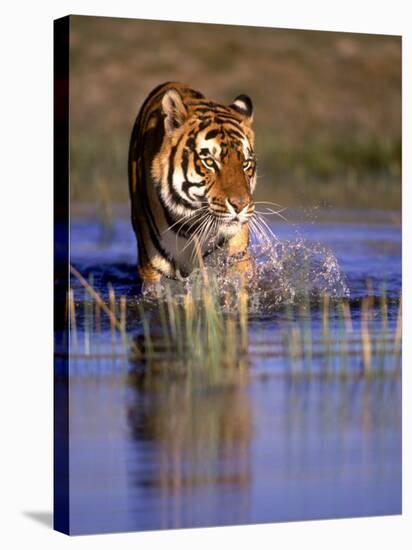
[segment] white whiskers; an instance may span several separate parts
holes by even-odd
[[[193,263],[195,259],[198,249],[203,253],[207,247],[208,243],[217,238],[221,227],[233,219],[232,213],[225,213],[213,214],[210,210],[209,205],[204,205],[194,212],[184,216],[177,220],[163,231],[162,235],[179,226],[176,232],[176,252],[181,255],[192,245],[192,249],[186,261]],[[262,210],[255,209],[249,217],[247,221],[252,239],[259,243],[272,246],[278,239],[265,219],[268,216],[277,216],[288,223],[288,220],[281,214],[287,209],[278,204],[268,201],[255,201],[255,205],[264,205]],[[185,238],[180,234],[184,230],[188,237],[182,248],[179,251],[178,244],[178,237]]]

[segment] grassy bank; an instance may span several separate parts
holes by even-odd
[[[259,196],[281,203],[288,207],[325,203],[338,207],[398,208],[400,203],[401,144],[401,46],[399,37],[355,34],[288,30],[86,17],[73,17],[71,28],[71,199],[76,202],[127,201],[127,148],[133,122],[140,105],[153,87],[167,80],[184,81],[216,100],[229,103],[239,93],[248,93],[252,98],[255,109],[256,150],[259,163]]]

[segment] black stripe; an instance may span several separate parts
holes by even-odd
[[[186,143],[186,147],[187,147],[194,151],[195,149],[196,141],[194,137],[192,137],[192,132],[189,134],[190,136]]]
[[[234,118],[237,116],[237,120],[239,120],[239,116],[233,113],[233,109],[229,107],[219,103],[211,101],[200,101],[196,103],[195,108],[196,110],[209,111],[220,112],[226,115]]]
[[[191,186],[199,187],[204,186],[204,182],[191,182],[189,178],[188,170],[188,166],[189,160],[188,158],[189,154],[187,150],[184,150],[182,158],[182,168],[185,178],[185,182],[184,180],[183,185],[184,187],[187,183]],[[199,175],[203,177],[203,172],[199,171],[197,165],[196,167],[196,163],[194,163],[195,168],[195,172]]]
[[[204,95],[196,90],[190,89],[191,98],[192,97],[196,99],[204,99]]]
[[[167,178],[169,193],[178,206],[182,204],[187,208],[193,210],[197,209],[197,207],[193,205],[187,200],[177,193],[173,186],[174,161],[177,149],[182,139],[182,136],[176,145],[172,149],[169,160],[169,165],[168,176]],[[162,197],[160,196],[160,197],[162,201]],[[164,205],[166,208],[168,206]]]
[[[189,161],[189,152],[186,148],[183,153],[183,157],[182,164],[183,171],[187,180],[189,179],[188,173],[187,173]],[[203,177],[203,173],[200,169],[197,162],[200,158],[196,151],[193,151],[194,158],[193,162],[193,166],[194,166],[196,174]]]
[[[136,203],[136,192],[132,193],[133,181],[133,173],[132,164],[135,160],[137,164],[137,170],[140,172],[136,176],[143,193],[142,200],[143,207],[146,212],[146,217],[149,223],[149,231],[154,231],[159,235],[157,227],[147,208],[148,201],[146,185],[142,167],[144,164],[138,154],[138,147],[142,144],[143,140],[141,134],[143,130],[142,119],[149,103],[162,89],[168,86],[171,82],[165,82],[152,90],[146,98],[139,111],[132,130],[132,134],[130,139],[128,161],[129,190],[131,202],[131,211],[132,223],[136,232],[136,227],[137,221],[135,215],[137,206]],[[146,205],[144,204],[146,200]],[[150,226],[151,219],[151,228]]]
[[[227,132],[226,132],[228,136],[235,139],[235,138],[240,139],[242,140],[246,138],[246,136],[235,130],[227,130]]]
[[[206,189],[204,182],[199,182],[201,183],[196,182],[192,182],[188,180],[184,180],[186,181],[182,182],[182,189],[189,198],[191,198],[189,192],[190,187],[202,188],[202,187]]]
[[[157,226],[156,222],[150,209],[150,204],[147,189],[147,185],[144,177],[141,177],[142,185],[141,184],[142,194],[140,204],[141,205],[143,217],[145,218],[146,223],[149,233],[151,241],[153,245],[159,254],[166,260],[174,266],[174,260],[168,254],[164,249],[161,244],[161,239],[160,232]],[[138,167],[143,165],[138,161]],[[142,237],[140,240],[143,241]],[[144,174],[139,174],[142,176]],[[146,246],[145,249],[146,252]]]
[[[199,176],[204,177],[204,175],[200,167],[200,163],[198,166],[198,163],[196,161],[200,159],[199,154],[198,156],[197,152],[194,152],[195,157],[196,159],[194,162],[195,171]]]
[[[220,130],[218,129],[212,129],[214,130],[210,130],[205,136],[205,140],[207,140],[215,138],[220,132]]]
[[[204,100],[206,101],[200,101],[196,103],[196,106],[198,106],[206,107],[210,110],[212,110],[219,107],[222,108],[224,108],[225,107],[221,105],[212,101]]]
[[[206,195],[209,192],[212,187],[216,184],[216,180],[214,180],[213,182],[206,187]]]
[[[165,259],[172,263],[173,263],[173,260],[167,253],[163,248],[160,242],[160,234],[157,226],[154,221],[150,210],[146,201],[148,200],[146,192],[142,198],[144,199],[141,204],[142,204],[142,212],[147,224],[147,225],[152,243],[160,255]]]
[[[202,120],[198,128],[198,132],[200,132],[202,131],[210,125],[213,123],[212,119],[209,117],[205,118],[200,120]]]
[[[207,113],[209,114],[209,117],[216,116],[214,117],[219,117],[234,121],[238,123],[242,122],[241,121],[238,116],[236,116],[225,110],[221,109],[212,108],[212,109],[202,107],[199,107],[195,108],[195,114],[201,115],[199,117],[199,118]]]
[[[204,107],[196,107],[195,109],[195,113],[197,114],[208,113],[206,112],[213,114],[212,110],[210,108]]]
[[[217,113],[215,116],[215,122],[219,124],[224,124],[229,123],[234,124],[238,126],[240,126],[241,122],[240,120],[234,117],[232,117],[223,113]]]
[[[148,198],[147,185],[144,175],[140,173],[142,184],[141,186],[142,190],[142,198],[141,205],[142,203],[143,212],[145,215],[149,225],[149,230],[154,233],[155,237],[160,237],[160,233],[156,223],[153,217],[149,207],[150,203]],[[139,161],[139,166],[143,165]]]
[[[184,149],[182,156],[182,169],[186,179],[187,179],[188,160],[189,153],[187,149]]]

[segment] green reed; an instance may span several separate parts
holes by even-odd
[[[242,369],[251,359],[263,357],[250,329],[249,296],[247,288],[242,281],[235,295],[223,295],[214,274],[202,268],[192,286],[177,294],[174,286],[167,282],[157,286],[153,299],[138,298],[127,301],[125,296],[117,297],[114,288],[109,285],[107,303],[92,286],[93,278],[86,279],[72,267],[71,272],[81,284],[86,295],[83,304],[85,318],[83,340],[79,339],[79,325],[73,289],[69,289],[67,311],[70,329],[72,357],[95,357],[106,353],[104,345],[110,343],[110,350],[106,355],[128,357],[133,361],[140,362],[147,371],[201,373],[213,380],[219,380],[231,371]],[[332,298],[325,294],[316,302],[311,301],[308,295],[300,297],[297,303],[280,305],[269,338],[263,343],[267,357],[274,361],[282,361],[290,367],[284,372],[296,376],[310,376],[319,375],[345,377],[354,374],[368,377],[391,372],[399,372],[401,348],[401,303],[399,306],[394,330],[389,329],[389,300],[385,291],[377,301],[370,295],[363,298],[356,308],[357,317],[348,300]],[[102,314],[108,318],[110,339],[102,330]],[[380,322],[372,322],[372,311],[380,317]]]
[[[341,348],[341,371],[343,376],[346,376],[348,372],[349,354],[349,348],[347,339],[346,334],[346,330],[349,326],[351,331],[352,324],[351,320],[350,307],[348,303],[342,301],[337,304],[338,311],[339,315],[338,325],[339,337],[339,341]]]

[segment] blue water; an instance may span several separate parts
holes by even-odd
[[[401,226],[392,213],[386,214],[382,212],[379,217],[380,223],[375,222],[376,215],[369,220],[367,212],[356,212],[357,222],[339,222],[342,213],[337,212],[335,216],[329,216],[339,221],[314,222],[303,221],[291,223],[279,222],[269,224],[280,242],[286,241],[294,243],[303,239],[307,245],[319,243],[332,252],[347,280],[351,298],[363,297],[366,292],[366,281],[370,280],[376,294],[381,293],[383,284],[389,296],[399,297],[401,288]],[[107,282],[111,282],[119,292],[130,296],[135,294],[138,290],[136,283],[136,244],[134,235],[127,217],[114,219],[110,233],[111,237],[108,242],[103,241],[107,232],[95,221],[88,218],[73,219],[71,226],[71,259],[73,264],[86,274],[93,272],[100,291],[105,292]]]
[[[397,514],[401,511],[401,376],[351,377],[344,379],[321,377],[294,378],[288,375],[289,364],[285,356],[265,357],[253,353],[246,374],[230,385],[207,387],[194,386],[188,378],[168,380],[129,376],[130,362],[126,356],[117,362],[80,357],[72,359],[70,389],[70,510],[71,531],[75,534],[190,527]],[[401,289],[401,231],[393,216],[382,213],[352,213],[350,222],[342,221],[339,212],[323,222],[302,220],[298,223],[278,223],[270,225],[278,239],[294,252],[303,242],[305,252],[321,246],[319,269],[335,269],[327,283],[348,294],[354,320],[354,332],[358,331],[359,299],[369,293],[378,296],[384,291],[394,303],[389,305],[389,333],[394,333]],[[107,283],[111,283],[118,295],[125,294],[132,300],[140,291],[135,275],[135,241],[127,218],[116,218],[109,236],[93,219],[82,217],[71,221],[71,262],[85,275],[93,274],[95,287],[107,298]],[[253,312],[250,327],[250,350],[275,336],[284,322],[283,315],[267,307],[263,313]],[[320,319],[313,313],[311,320],[313,332],[320,330]],[[79,346],[83,344],[84,330],[79,310]],[[82,291],[73,280],[74,295],[81,301]],[[140,328],[132,319],[128,326],[132,334]],[[110,330],[105,326],[102,333],[110,340]],[[375,318],[377,326],[381,321],[377,310]]]

